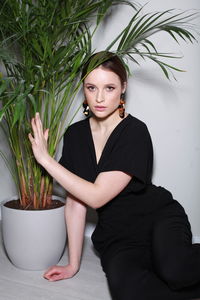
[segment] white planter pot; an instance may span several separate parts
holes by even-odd
[[[14,209],[5,207],[2,202],[2,231],[4,246],[7,254],[12,263],[19,268],[29,270],[43,270],[49,267],[49,266],[57,264],[63,253],[66,242],[66,228],[64,216],[64,205],[63,207],[47,210],[41,210],[33,211]]]

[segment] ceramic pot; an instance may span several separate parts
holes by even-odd
[[[5,250],[10,260],[16,267],[27,270],[43,270],[58,263],[64,251],[66,240],[66,228],[64,216],[64,206],[58,208],[46,210],[31,210],[33,211],[15,209],[4,206],[5,202],[2,205],[2,233]]]

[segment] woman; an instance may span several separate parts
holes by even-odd
[[[168,191],[161,187],[154,186],[151,182],[151,176],[153,155],[151,139],[147,128],[145,124],[124,111],[124,96],[127,86],[127,74],[122,62],[115,54],[110,54],[110,58],[88,74],[88,70],[91,60],[98,57],[98,53],[87,62],[82,75],[84,79],[83,88],[85,97],[84,106],[86,115],[91,111],[91,117],[70,126],[65,135],[62,157],[59,164],[48,154],[47,149],[48,129],[43,133],[42,124],[38,113],[32,121],[33,136],[28,134],[36,160],[68,191],[66,206],[66,220],[68,233],[69,253],[69,262],[67,266],[52,266],[43,276],[50,281],[53,281],[72,277],[79,271],[84,232],[86,211],[87,205],[97,210],[99,218],[98,223],[92,237],[95,248],[99,252],[102,266],[107,277],[113,300],[152,300],[195,299],[200,298],[200,245],[191,243],[192,236],[187,216],[182,207],[172,196]]]

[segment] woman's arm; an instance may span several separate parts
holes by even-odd
[[[68,235],[69,254],[69,262],[77,271],[79,270],[82,251],[83,242],[85,229],[86,213],[87,209],[85,205],[79,201],[73,198],[73,196],[69,196],[67,200],[65,211],[66,222]]]
[[[44,277],[50,281],[55,281],[63,279],[67,279],[72,277],[79,271],[82,252],[83,241],[84,237],[85,224],[86,214],[86,206],[82,203],[73,198],[70,194],[67,198],[65,209],[65,215],[67,228],[68,238],[68,255],[69,259],[68,261],[68,265],[64,266],[54,266],[50,268],[45,272]]]
[[[95,209],[102,206],[120,193],[124,189],[131,179],[131,175],[125,173],[120,171],[112,171],[100,173],[96,179],[94,183],[89,182],[83,179],[72,173],[66,169],[58,163],[48,154],[47,147],[48,131],[43,132],[42,124],[38,113],[35,118],[32,121],[32,125],[34,136],[33,138],[31,134],[29,134],[29,138],[32,144],[32,148],[36,159],[47,171],[50,175],[72,195],[86,204]]]
[[[72,173],[56,162],[53,158],[49,157],[43,164],[43,166],[52,177],[70,193],[75,197],[79,199],[87,205],[95,209],[96,209],[102,206],[119,194],[131,180],[131,176],[120,171],[112,171],[100,173],[97,177],[94,183],[89,182],[83,179]]]

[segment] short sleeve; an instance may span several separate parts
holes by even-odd
[[[122,171],[133,176],[131,183],[131,186],[134,191],[138,191],[143,189],[147,184],[151,184],[151,180],[153,159],[153,152],[151,138],[147,128],[145,124],[138,120],[138,122],[129,122],[125,128],[121,131],[113,148],[108,159],[105,160],[100,169],[100,172],[111,171],[117,170]]]

